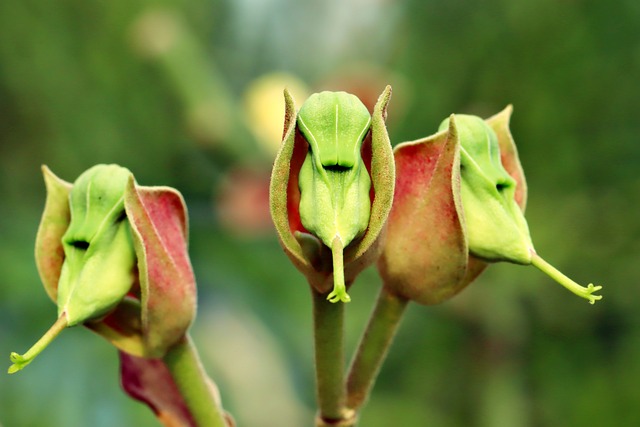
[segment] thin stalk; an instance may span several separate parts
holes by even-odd
[[[532,265],[545,273],[557,282],[576,295],[588,300],[590,304],[594,304],[598,300],[602,299],[602,295],[593,295],[593,293],[602,289],[602,286],[597,286],[590,284],[586,287],[581,286],[558,270],[535,253],[533,253],[531,261]]]
[[[187,335],[167,352],[163,359],[168,368],[188,408],[198,427],[227,427],[224,414],[217,401],[207,375],[202,366],[199,356],[191,338]]]
[[[326,296],[311,287],[313,299],[314,337],[315,351],[316,391],[319,412],[317,425],[324,425],[320,422],[326,422],[332,425],[346,416],[345,401],[344,376],[344,303],[334,303],[327,301]]]
[[[362,337],[350,367],[347,383],[347,407],[357,412],[367,400],[399,326],[409,300],[390,294],[383,285],[368,324]]]
[[[346,291],[346,288],[344,276],[344,262],[343,258],[344,256],[343,252],[344,246],[342,241],[339,235],[336,235],[331,245],[334,276],[334,287],[332,292],[328,295],[326,299],[333,303],[340,302],[346,303],[350,302],[350,298]]]
[[[27,352],[22,355],[12,352],[10,358],[13,363],[8,369],[8,373],[12,374],[22,369],[34,360],[36,356],[40,354],[68,325],[65,313],[63,313],[50,328]]]

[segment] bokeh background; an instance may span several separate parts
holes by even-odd
[[[604,300],[592,307],[532,267],[496,264],[457,298],[436,307],[411,306],[361,421],[363,426],[498,427],[640,425],[640,218],[640,119],[640,2],[633,0],[487,0],[483,1],[385,0],[192,0],[188,1],[2,0],[0,4],[0,356],[26,350],[53,322],[57,311],[42,289],[33,260],[33,244],[45,196],[40,167],[43,163],[68,182],[96,163],[118,163],[131,169],[141,185],[173,185],[184,194],[190,209],[192,259],[199,285],[199,315],[192,331],[207,368],[220,387],[224,402],[242,427],[310,426],[314,410],[310,300],[306,284],[279,248],[266,210],[268,175],[282,128],[282,88],[289,87],[300,104],[310,92],[326,89],[347,89],[371,104],[387,83],[395,87],[387,121],[393,143],[429,136],[452,111],[488,116],[513,103],[512,128],[529,183],[528,221],[538,252],[578,282],[604,284]],[[149,409],[125,397],[119,387],[116,351],[99,337],[80,327],[65,331],[33,364],[15,376],[0,374],[0,424],[5,427],[158,426]],[[349,350],[354,348],[380,284],[372,268],[356,280],[347,314]]]

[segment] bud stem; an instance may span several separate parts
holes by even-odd
[[[562,273],[535,253],[532,254],[531,264],[549,276],[574,294],[588,300],[590,304],[594,304],[598,300],[602,299],[602,295],[593,295],[593,293],[602,289],[602,286],[595,286],[591,283],[586,287],[581,286]]]
[[[64,312],[50,328],[27,352],[22,355],[12,352],[10,358],[13,363],[8,369],[8,373],[12,374],[24,368],[54,340],[67,326],[66,314]]]
[[[347,382],[347,407],[355,411],[359,410],[366,401],[370,393],[380,369],[385,359],[402,319],[409,300],[390,293],[383,285],[365,331],[362,337],[350,367]]]
[[[336,235],[331,246],[333,262],[334,286],[333,291],[326,297],[330,302],[334,303],[339,301],[345,303],[350,302],[350,298],[346,291],[344,275],[344,269],[343,252],[344,246],[342,240],[339,235]]]
[[[189,335],[187,335],[171,348],[163,359],[171,374],[175,383],[198,427],[227,427],[227,423],[222,409],[218,403],[209,379],[203,367],[198,353]]]
[[[332,425],[341,420],[350,418],[345,406],[344,367],[344,304],[332,304],[319,292],[311,286],[313,301],[314,339],[316,381],[316,391],[319,413],[317,418]]]

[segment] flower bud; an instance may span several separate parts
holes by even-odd
[[[364,105],[354,96],[341,92],[325,92],[312,95],[297,114],[291,96],[285,90],[285,127],[282,145],[274,163],[270,189],[271,214],[282,245],[287,255],[318,292],[328,294],[328,299],[334,302],[349,300],[346,290],[359,272],[374,261],[379,256],[381,239],[392,203],[395,174],[391,147],[384,122],[391,90],[388,86],[380,97],[371,116]]]
[[[541,258],[534,249],[524,215],[527,188],[525,179],[508,125],[512,107],[508,107],[504,111],[486,120],[473,116],[453,115],[442,123],[439,133],[424,139],[400,144],[394,149],[397,173],[396,193],[388,227],[387,239],[378,267],[389,292],[423,304],[435,304],[452,297],[477,277],[486,267],[488,262],[505,261],[526,265],[532,264],[577,295],[588,300],[592,304],[603,297],[592,294],[602,288],[592,284],[582,287],[561,273]]]
[[[58,178],[48,168],[43,167],[47,192],[47,200],[36,240],[36,262],[45,290],[58,305],[59,318],[48,332],[23,356],[12,352],[10,372],[15,372],[27,366],[65,327],[82,324],[101,335],[122,351],[140,357],[162,357],[170,347],[183,337],[195,316],[196,299],[194,278],[187,252],[187,227],[186,208],[180,194],[171,188],[138,186],[129,170],[113,165],[98,165],[83,173],[73,185]]]
[[[502,164],[500,149],[496,133],[488,123],[478,117],[463,115],[455,115],[459,131],[461,158],[460,162],[461,176],[461,196],[470,253],[485,261],[506,261],[525,265],[532,264],[572,292],[593,304],[603,296],[593,294],[603,287],[590,284],[586,287],[582,287],[556,269],[537,254],[532,243],[523,211],[516,201],[516,181],[507,172]],[[512,149],[515,154],[515,144],[508,144]],[[446,120],[441,127],[447,126]],[[523,177],[521,170],[516,171]]]

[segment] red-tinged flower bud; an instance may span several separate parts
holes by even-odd
[[[396,189],[393,208],[389,220],[385,245],[377,267],[389,291],[422,304],[437,304],[454,296],[476,278],[487,266],[486,262],[470,254],[460,188],[460,142],[455,117],[449,119],[448,128],[427,138],[400,144],[394,148],[396,167]],[[508,125],[512,107],[508,107],[503,111],[485,121],[496,133],[503,166],[516,183],[515,202],[524,210],[526,199],[526,183]]]
[[[47,167],[43,168],[47,192],[47,199],[36,241],[36,262],[45,290],[58,305],[59,319],[38,343],[24,355],[12,354],[12,372],[22,369],[66,327],[80,323],[100,334],[121,350],[136,356],[162,357],[168,349],[183,337],[195,316],[196,304],[195,282],[187,251],[187,223],[186,208],[180,194],[172,188],[138,186],[129,170],[113,165],[98,165],[84,173],[73,185],[58,178]]]
[[[332,301],[349,301],[343,285],[349,286],[360,271],[375,261],[379,253],[381,239],[392,201],[395,175],[392,151],[385,124],[386,108],[392,91],[388,86],[380,97],[373,112],[368,133],[366,129],[367,113],[347,94],[317,93],[305,109],[302,125],[289,92],[285,91],[285,123],[283,141],[273,167],[270,190],[271,215],[282,245],[287,255],[318,292],[329,294]],[[351,197],[347,200],[344,194],[358,193],[358,198],[370,180],[370,186],[366,203],[361,199],[354,205]],[[332,176],[337,172],[354,179],[340,185]],[[358,115],[340,119],[342,112],[354,110]],[[333,125],[335,140],[325,141]],[[344,235],[340,240],[344,246],[332,244],[336,241],[335,235]],[[362,216],[358,213],[367,211],[370,205],[364,224],[360,224]],[[314,199],[318,205],[313,209]],[[363,135],[358,133],[364,128]],[[344,218],[353,220],[353,224]]]
[[[396,194],[388,228],[387,242],[378,265],[388,291],[423,304],[434,304],[452,297],[480,274],[488,262],[503,261],[526,265],[534,265],[574,293],[592,304],[603,297],[592,294],[602,288],[591,284],[584,288],[561,273],[541,258],[534,249],[524,215],[526,199],[526,183],[509,128],[510,106],[502,112],[487,120],[465,115],[452,115],[441,127],[441,132],[425,139],[398,145],[395,150],[397,174]]]

